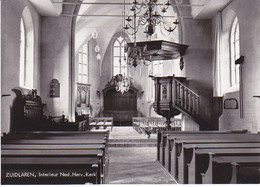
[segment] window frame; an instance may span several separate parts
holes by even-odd
[[[230,87],[236,90],[239,90],[240,74],[240,66],[238,63],[236,66],[235,62],[240,56],[240,40],[239,23],[237,17],[235,17],[232,23],[231,29],[230,32]]]
[[[78,51],[78,60],[77,62],[78,66],[78,70],[77,74],[78,78],[77,82],[83,84],[88,84],[89,82],[89,43],[87,42],[85,42],[80,48]],[[86,67],[86,70],[83,68]]]
[[[127,55],[125,51],[122,55],[122,50],[123,52],[124,50],[124,45],[126,44],[126,40],[121,36],[120,36],[114,41],[113,46],[113,51],[112,60],[113,66],[112,71],[112,75],[115,76],[118,74],[122,74],[123,75],[128,76],[128,67],[126,62],[127,62]],[[119,65],[115,65],[116,63],[115,59],[119,59]],[[114,54],[116,53],[115,49],[118,49],[119,53],[118,55]],[[119,71],[115,71],[115,68],[119,68]],[[118,44],[118,45],[115,44],[119,43]],[[126,60],[124,60],[125,58]],[[119,73],[116,73],[117,72]]]
[[[23,17],[22,16],[20,23],[20,55],[19,59],[20,63],[19,76],[19,86],[22,87],[26,87],[25,83],[26,77],[26,32],[25,25]]]
[[[33,22],[32,17],[30,11],[28,7],[26,7],[23,11],[20,21],[20,37],[19,48],[20,46],[19,53],[19,83],[19,87],[27,89],[33,89],[34,87],[34,40],[35,42],[34,33]]]

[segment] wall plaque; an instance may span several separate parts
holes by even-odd
[[[50,97],[60,97],[60,84],[58,80],[56,79],[52,79],[50,86]]]
[[[229,99],[225,99],[224,102],[224,109],[238,109],[238,102],[235,98],[231,98]]]

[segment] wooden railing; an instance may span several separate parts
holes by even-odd
[[[132,120],[133,123],[132,124],[133,128],[140,134],[146,134],[148,137],[149,139],[151,134],[155,134],[158,130],[162,131],[167,129],[166,118],[147,117],[133,117]],[[175,131],[181,131],[181,119],[171,118],[170,129],[170,130]]]
[[[190,114],[194,116],[198,116],[199,114],[200,96],[194,92],[186,86],[179,81],[175,79],[174,78],[175,91],[174,98],[173,103],[174,101],[175,106],[180,107],[180,108],[185,110]]]
[[[104,129],[102,130],[106,129],[109,129],[111,132],[113,128],[113,117],[90,117],[89,120],[89,126],[88,124],[89,130],[94,131],[98,129]]]

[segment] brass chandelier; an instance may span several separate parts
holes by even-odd
[[[168,33],[168,35],[174,31],[179,23],[177,19],[173,22],[173,26],[166,26],[166,22],[163,17],[163,14],[165,14],[170,6],[171,5],[170,1],[165,2],[167,3],[162,4],[157,0],[141,0],[141,3],[137,2],[137,0],[132,1],[132,6],[129,11],[128,10],[129,14],[127,17],[125,14],[125,21],[124,28],[126,32],[130,35],[134,35],[138,32],[139,28],[139,26],[144,26],[145,28],[144,34],[145,33],[147,37],[147,38],[152,36],[155,32],[156,28],[156,26],[159,26],[161,33],[165,36],[167,35],[164,33]]]
[[[142,47],[138,46],[136,40],[136,35],[139,30],[140,26],[144,26],[145,29],[144,32],[146,35],[146,37],[151,39],[152,36],[155,32],[157,25],[164,36],[166,36],[173,32],[177,27],[179,23],[177,19],[173,22],[173,26],[166,27],[166,22],[161,14],[165,14],[170,6],[171,6],[170,1],[165,2],[167,3],[162,4],[157,0],[141,0],[140,3],[134,0],[131,7],[129,11],[129,15],[126,15],[126,5],[124,8],[124,13],[123,17],[125,18],[123,22],[123,28],[126,33],[133,36],[133,45],[131,49],[131,55],[127,59],[127,65],[135,67],[139,64],[143,64],[148,66],[154,59],[154,54],[156,53],[151,54],[149,58],[143,56],[143,52],[146,51],[147,46],[146,45]],[[168,34],[165,34],[165,30],[166,32]],[[124,4],[125,5],[125,1]]]

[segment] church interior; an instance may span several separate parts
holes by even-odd
[[[260,79],[260,51],[260,0],[77,0],[0,0],[1,14],[1,177],[1,184],[231,184],[260,183]]]

